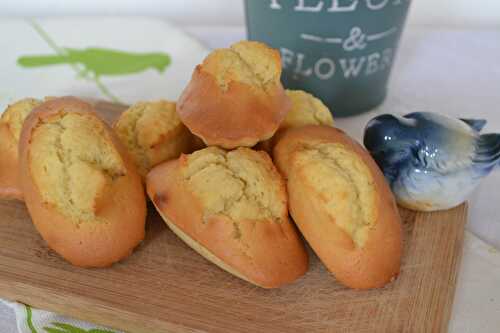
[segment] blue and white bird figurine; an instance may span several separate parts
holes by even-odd
[[[386,114],[375,117],[366,126],[364,136],[364,144],[383,172],[391,187],[399,204],[407,208],[422,211],[432,211],[452,208],[465,201],[467,197],[486,175],[487,176],[496,166],[500,166],[500,133],[479,134],[487,120],[477,119],[458,119],[431,112],[415,112],[402,116]]]

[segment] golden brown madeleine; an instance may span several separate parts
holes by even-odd
[[[196,141],[195,137],[181,122],[176,112],[176,106],[174,102],[163,100],[148,102],[138,102],[122,113],[114,125],[114,129],[121,142],[126,146],[132,157],[143,179],[151,168],[160,163],[168,160],[178,158],[181,153],[188,153],[194,150]]]
[[[228,152],[216,147],[209,147],[189,155],[182,155],[179,159],[163,163],[153,169],[147,176],[147,193],[167,224],[175,233],[197,252],[223,269],[241,278],[264,288],[274,288],[294,281],[308,270],[308,258],[304,246],[295,228],[288,218],[286,192],[284,182],[266,153],[243,148]]]
[[[311,94],[301,90],[286,90],[286,94],[290,98],[292,105],[291,111],[289,112],[280,126],[280,130],[295,127],[310,125],[323,125],[334,126],[334,121],[331,113],[326,105],[324,105],[322,101]]]
[[[27,98],[18,101],[11,105],[9,105],[0,118],[0,198],[22,200],[23,196],[18,181],[18,145],[21,129],[25,119],[32,110],[42,102],[39,100],[31,98]]]
[[[107,266],[128,256],[144,237],[144,231],[146,212],[146,202],[140,176],[125,149],[108,126],[93,112],[93,108],[87,103],[73,97],[63,97],[48,101],[36,108],[25,121],[22,131],[19,145],[20,167],[20,181],[27,207],[35,226],[50,247],[74,265],[86,267],[100,267]]]
[[[393,196],[382,174],[369,154],[355,141],[339,130],[332,127],[311,125],[303,127],[290,129],[285,132],[274,149],[274,157],[277,166],[287,180],[290,212],[295,222],[306,239],[318,256],[339,281],[349,287],[363,289],[381,287],[390,281],[399,273],[402,247],[400,216]]]
[[[279,52],[259,42],[243,41],[233,45],[227,49],[218,49],[209,54],[202,64],[196,67],[189,83],[179,100],[177,107],[177,111],[183,123],[189,128],[191,132],[198,136],[208,145],[215,145],[230,149],[242,146],[253,146],[259,141],[270,138],[276,131],[291,107],[280,81],[281,65]]]
[[[309,125],[323,125],[334,126],[334,121],[332,115],[328,107],[323,104],[321,100],[306,92],[301,90],[286,90],[286,93],[290,100],[292,106],[290,111],[286,116],[275,135],[270,139],[260,142],[256,148],[259,149],[264,150],[271,154],[274,146],[284,131],[289,128],[299,127]]]

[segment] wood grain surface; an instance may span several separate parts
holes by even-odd
[[[204,259],[188,247],[169,230],[150,204],[149,210],[146,239],[129,258],[107,269],[84,269],[71,266],[48,248],[34,228],[23,204],[18,201],[0,201],[0,297],[18,301],[37,307],[133,333],[190,332],[401,332],[446,332],[454,296],[457,272],[461,257],[467,211],[466,204],[447,211],[432,213],[416,213],[401,209],[404,225],[404,252],[401,274],[396,281],[381,289],[366,291],[351,290],[338,284],[310,250],[310,271],[295,283],[277,290],[264,290],[231,276]],[[115,119],[123,107],[96,101],[96,106],[108,121]]]

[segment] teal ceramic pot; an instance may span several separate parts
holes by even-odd
[[[359,114],[380,104],[386,96],[388,80],[411,0],[245,0],[248,39],[262,41],[279,50],[282,58],[283,70],[282,80],[285,87],[291,89],[302,89],[314,94],[330,107],[334,115],[338,117]]]

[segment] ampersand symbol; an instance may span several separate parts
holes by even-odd
[[[364,49],[366,46],[365,38],[366,36],[367,35],[363,34],[361,28],[357,27],[353,27],[350,31],[349,37],[344,40],[343,45],[344,50],[348,51],[352,51],[356,49]]]

